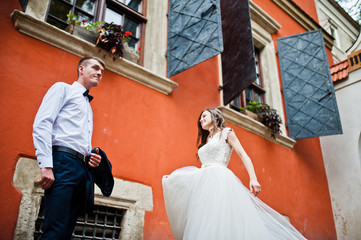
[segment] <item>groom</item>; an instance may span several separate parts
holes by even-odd
[[[99,148],[96,148],[94,153],[91,153],[91,141],[93,129],[93,115],[90,103],[93,97],[89,94],[89,90],[94,87],[98,86],[104,73],[105,65],[103,61],[96,57],[87,57],[80,60],[77,69],[78,75],[78,79],[71,85],[61,82],[55,83],[48,91],[44,97],[35,119],[33,127],[33,139],[39,166],[41,169],[41,178],[37,181],[45,191],[44,199],[45,203],[45,212],[44,231],[41,239],[70,239],[75,226],[79,211],[85,201],[88,166],[94,169],[98,167],[102,159],[99,153]]]

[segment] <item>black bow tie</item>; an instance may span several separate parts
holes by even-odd
[[[89,90],[87,90],[83,93],[83,97],[84,96],[88,97],[90,103],[94,97],[89,94]]]

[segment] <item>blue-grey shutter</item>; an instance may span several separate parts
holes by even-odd
[[[168,27],[168,40],[167,63],[167,73],[168,77],[172,76],[214,56],[215,56],[223,51],[223,46],[221,24],[219,0],[169,0]]]
[[[249,4],[249,0],[221,0],[222,29],[223,33],[224,51],[222,55],[223,94],[224,105],[228,104],[233,99],[237,96],[255,80],[256,80],[256,69],[254,47],[252,33]]]
[[[298,139],[322,136],[338,134],[342,134],[342,129],[328,62],[321,29],[277,39],[281,73],[288,125],[290,138]]]

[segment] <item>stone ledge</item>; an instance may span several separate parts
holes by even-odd
[[[268,140],[276,143],[280,145],[289,149],[292,149],[296,143],[296,141],[286,136],[281,135],[276,137],[276,139],[271,138],[269,133],[268,128],[261,123],[245,115],[238,112],[227,107],[221,106],[223,107],[219,107],[219,108],[222,112],[226,120],[243,128],[264,138]]]
[[[95,191],[94,193],[96,197],[95,202],[96,203],[100,202],[101,204],[105,205],[109,204],[109,206],[119,206],[119,204],[123,205],[125,209],[126,208],[135,208],[139,210],[148,211],[153,211],[153,198],[152,187],[144,185],[139,183],[127,181],[120,179],[114,178],[114,186],[113,191],[110,197],[104,197],[102,194],[100,189],[95,184]]]
[[[271,34],[276,33],[281,27],[281,25],[270,16],[263,10],[252,1],[249,1],[250,12],[251,14],[251,19],[261,25],[261,27]]]
[[[109,57],[109,53],[99,49],[95,45],[88,42],[66,32],[43,21],[37,19],[17,10],[16,10],[11,14],[11,18],[14,23],[15,28],[20,32],[34,38],[71,53],[80,57],[89,56],[97,56],[103,59],[106,65],[106,69],[158,91],[167,95],[171,93],[179,84],[165,77],[156,74],[143,67],[122,58],[118,58],[113,62],[113,57]]]

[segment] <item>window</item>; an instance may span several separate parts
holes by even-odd
[[[255,81],[250,84],[246,89],[231,102],[230,106],[234,109],[239,111],[241,107],[245,107],[250,104],[248,103],[251,101],[256,101],[260,103],[264,103],[264,99],[265,91],[263,85],[262,77],[261,75],[260,54],[260,50],[257,48],[255,48],[256,70],[257,77]]]
[[[84,216],[79,216],[74,230],[72,240],[82,239],[119,239],[121,230],[121,222],[126,210],[102,206],[95,206],[93,213],[89,214],[87,212]],[[41,239],[43,231],[44,221],[44,202],[43,197],[41,201],[40,210],[35,225],[34,240]]]
[[[334,39],[334,45],[336,45],[339,49],[340,47],[340,46],[337,33],[337,27],[335,27],[331,22],[330,24],[330,32]]]
[[[46,18],[46,22],[65,30],[68,24],[66,15],[70,12],[73,12],[76,16],[77,21],[85,19],[89,21],[102,21],[110,23],[112,22],[124,26],[124,31],[130,31],[132,34],[131,38],[128,42],[128,46],[135,48],[142,47],[142,40],[141,36],[143,35],[145,22],[147,21],[143,14],[144,10],[144,0],[70,0],[51,0]]]
[[[127,42],[130,47],[137,48],[142,45],[140,36],[144,35],[144,27],[146,20],[143,14],[144,2],[145,1],[139,0],[98,0],[104,3],[105,9],[101,18],[98,18],[108,23],[112,22],[124,26],[124,30],[129,31],[132,33],[131,39]]]
[[[68,24],[66,21],[67,19],[67,13],[72,12],[77,16],[77,20],[86,19],[90,21],[96,21],[97,19],[98,0],[51,0],[49,7],[48,14],[46,20],[49,23],[62,29],[66,28]]]

